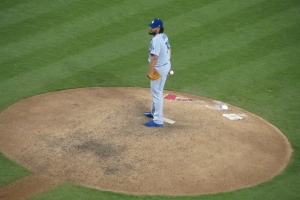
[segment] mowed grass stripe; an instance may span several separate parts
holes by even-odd
[[[239,11],[260,3],[264,0],[253,0],[248,2],[235,0],[234,1],[226,0],[218,0],[202,6],[193,10],[169,19],[165,20],[165,23],[167,27],[166,32],[168,32],[168,37],[173,38],[180,34],[185,33],[189,35],[188,37],[190,40],[197,39],[197,38],[201,39],[201,35],[197,33],[197,29],[194,29],[209,24],[215,21],[220,20],[225,17],[239,12]],[[197,35],[192,38],[193,33]],[[182,22],[179,25],[178,22]],[[179,45],[185,45],[183,43]],[[182,38],[183,40],[186,38]]]
[[[96,47],[92,50],[88,50],[87,53],[83,53],[84,56],[76,55],[71,57],[73,59],[66,59],[72,61],[61,61],[65,63],[69,62],[73,63],[78,66],[83,67],[85,64],[87,68],[93,67],[96,64],[103,62],[105,62],[107,58],[114,56],[112,59],[122,55],[122,51],[128,51],[127,49],[131,49],[130,51],[135,51],[132,48],[132,44],[136,44],[135,47],[138,48],[142,48],[148,44],[144,42],[148,40],[144,31],[139,31],[132,36],[128,36],[122,37],[122,39],[117,42],[107,42],[107,44],[101,47]],[[57,64],[59,65],[53,64],[56,66],[57,70],[51,64],[48,70],[46,68],[47,73],[51,72],[55,72],[60,69],[63,65]],[[199,13],[203,8],[201,8],[188,12],[189,16],[194,16],[195,12]],[[20,80],[24,79],[25,75],[21,77],[15,77],[11,80],[14,82],[19,79]],[[27,73],[30,78],[31,81],[33,74],[37,74],[33,71]],[[184,32],[187,27],[183,27],[178,33]],[[143,40],[138,41],[137,38],[141,36],[145,36],[140,38]],[[44,70],[36,69],[37,73]],[[120,52],[116,52],[115,49],[120,49]],[[72,66],[72,70],[74,70],[75,66]],[[62,75],[66,73],[64,73],[57,73]],[[107,54],[112,54],[109,56]],[[10,82],[12,81],[8,81],[8,83]],[[90,63],[93,62],[94,64]],[[218,5],[220,4],[215,4]]]
[[[17,58],[22,56],[39,50],[48,47],[61,45],[67,40],[75,39],[77,37],[83,34],[94,31],[101,28],[109,25],[113,26],[113,24],[117,22],[122,21],[127,24],[136,24],[133,22],[126,21],[126,19],[135,14],[145,12],[143,11],[159,6],[156,4],[150,4],[145,1],[139,1],[139,4],[135,1],[127,1],[120,4],[114,5],[109,8],[95,12],[87,16],[83,17],[79,19],[72,20],[60,25],[51,27],[45,31],[28,36],[19,41],[9,43],[9,44],[1,46],[0,49],[1,60],[4,61],[8,59],[12,59]],[[166,4],[171,0],[161,1],[160,6]]]
[[[10,59],[14,58],[27,53],[38,49],[50,44],[58,45],[66,39],[71,39],[81,34],[87,33],[100,27],[109,24],[113,23],[110,19],[116,20],[116,18],[123,19],[126,24],[126,20],[125,16],[128,16],[128,14],[133,12],[123,7],[119,8],[112,7],[112,9],[107,9],[106,12],[102,12],[101,15],[98,13],[93,14],[89,16],[79,20],[75,20],[59,26],[52,29],[45,33],[40,33],[30,38],[23,41],[19,41],[11,44],[7,46],[0,48],[0,52],[2,55],[2,59],[6,59],[5,58],[6,53]],[[149,9],[149,6],[139,5],[141,4],[135,4],[131,5],[126,3],[127,8],[131,9],[136,10],[134,5],[142,6],[138,10],[145,8]],[[120,17],[117,17],[118,13],[122,13]],[[12,49],[15,51],[11,52],[8,50]],[[164,3],[168,3],[165,0]],[[97,22],[98,19],[102,19],[100,20]]]
[[[211,21],[201,21],[202,23],[190,28],[186,32],[181,34],[179,38],[178,35],[175,39],[181,39],[181,47],[185,48],[191,46],[195,43],[195,39],[199,43],[204,40],[212,40],[220,35],[226,34],[229,32],[240,31],[244,28],[261,20],[277,14],[283,11],[295,6],[292,2],[285,2],[278,8],[274,10],[274,4],[270,3],[261,2],[256,4],[255,4],[245,8],[239,9],[237,12],[233,12],[229,15],[223,16],[220,20],[219,18]],[[217,15],[217,13],[212,13],[213,15]],[[293,18],[292,21],[295,21],[295,18]],[[279,21],[275,23],[281,23]],[[264,27],[268,29],[268,26]],[[234,43],[238,43],[238,41]]]
[[[197,81],[197,84],[206,84],[207,86],[198,88],[211,88],[207,85],[220,85],[215,88],[217,94],[222,94],[222,91],[225,89],[224,97],[227,97],[228,93],[227,86],[230,90],[228,91],[235,93],[235,89],[239,87],[242,82],[248,83],[253,81],[258,82],[257,78],[266,76],[271,73],[283,69],[274,67],[271,65],[269,70],[266,70],[266,66],[262,68],[259,64],[252,67],[242,67],[250,62],[252,63],[255,59],[259,59],[275,51],[279,51],[289,45],[294,45],[297,40],[297,35],[293,33],[299,28],[292,26],[292,28],[283,29],[279,31],[249,43],[246,48],[243,47],[232,50],[218,56],[210,60],[207,60],[189,68],[186,68],[186,73],[182,73],[174,78],[170,78],[166,86],[169,88],[174,89],[175,82],[178,82],[178,78],[186,81],[184,85],[180,80],[179,82],[181,86],[189,85],[190,88],[197,77],[206,77]],[[126,84],[127,74],[137,78],[130,78],[132,85],[139,85],[139,78],[147,68],[145,60],[137,59],[136,58],[145,57],[146,52],[141,49],[142,53],[134,52],[126,56],[126,58],[120,57],[112,62],[103,63],[101,66],[105,72],[105,77],[92,76],[100,66],[96,66],[88,70],[92,72],[86,71],[87,77],[91,77],[91,79],[98,79],[102,83],[109,84],[110,78],[116,81],[110,83],[115,85],[122,84]],[[123,66],[126,70],[122,74],[118,73],[118,69]],[[206,73],[198,75],[197,71],[200,67]],[[287,60],[291,60],[295,54],[293,51],[294,54],[287,56]],[[232,80],[231,79],[233,74],[242,74]],[[191,74],[194,78],[190,79],[184,75]],[[187,59],[195,59],[194,55],[190,55]],[[124,66],[125,60],[130,60],[131,62]],[[269,59],[275,60],[280,56],[278,56]],[[174,66],[175,70],[177,65],[175,62]],[[78,77],[84,72],[78,73]],[[212,75],[216,78],[211,79]],[[250,76],[246,75],[250,72]],[[77,78],[76,74],[73,78]],[[254,90],[256,86],[252,84],[254,88]],[[120,83],[120,78],[123,81]],[[183,58],[178,56],[176,58]],[[192,68],[193,72],[190,71]]]
[[[50,1],[46,0],[32,0],[22,3],[16,4],[16,6],[6,9],[0,6],[0,19],[1,17],[0,23],[0,27],[1,29],[5,27],[6,26],[13,24],[18,23],[25,20],[34,18],[35,16],[39,15],[59,9],[62,7],[67,6],[79,0],[63,0],[65,1],[58,0],[54,0]]]
[[[294,71],[293,68],[299,64],[300,60],[295,57],[299,51],[296,47],[300,44],[295,44],[271,50],[265,54],[259,55],[248,61],[239,63],[233,67],[226,70],[222,70],[214,74],[214,80],[208,80],[208,84],[215,85],[215,92],[220,97],[227,100],[227,102],[231,102],[235,105],[239,105],[240,94],[243,94],[243,103],[245,104],[249,103],[248,107],[252,109],[252,112],[259,114],[264,113],[266,117],[269,113],[266,111],[271,110],[270,114],[276,114],[276,110],[280,111],[286,106],[280,107],[279,104],[285,104],[285,100],[286,96],[293,97],[299,97],[298,93],[288,94],[290,89],[288,84],[289,80],[286,78],[289,76],[282,76],[283,74],[287,74]],[[292,87],[293,91],[298,90],[300,93],[300,89]],[[277,110],[270,109],[275,106]],[[257,94],[252,94],[254,90]],[[274,116],[268,116],[269,119]],[[273,95],[277,95],[275,99]],[[256,105],[263,105],[261,107]]]
[[[6,38],[0,42],[1,45],[6,45],[12,42],[17,42],[25,38],[29,37],[33,34],[41,33],[52,27],[56,27],[64,24],[70,21],[78,20],[84,18],[92,13],[96,12],[100,12],[104,10],[121,2],[122,0],[99,1],[89,0],[83,1],[78,1],[56,9],[52,9],[51,11],[44,13],[35,15],[28,19],[23,20],[17,23],[14,23],[4,27],[4,28],[0,29],[0,35]],[[94,25],[98,26],[97,24]]]
[[[298,117],[299,113],[295,112],[295,108],[299,107],[299,103],[293,99],[300,99],[300,75],[299,70],[294,69],[299,66],[300,62],[299,54],[300,52],[299,48],[300,42],[289,46],[274,50],[271,53],[252,62],[245,66],[240,66],[244,68],[244,69],[252,67],[253,70],[258,72],[255,76],[254,72],[252,76],[248,71],[249,76],[253,79],[246,84],[242,82],[240,90],[242,92],[243,88],[249,88],[249,90],[244,92],[250,98],[246,99],[244,103],[248,103],[251,110],[259,115],[263,115],[263,117],[274,124],[276,124],[278,128],[282,128],[284,123],[287,126],[292,126],[299,123]],[[282,113],[288,113],[289,118],[283,118]],[[289,132],[284,132],[288,137],[295,133]],[[265,69],[263,73],[256,69]],[[255,88],[256,92],[255,94],[248,91],[254,91]],[[254,105],[262,105],[259,107]]]
[[[68,38],[59,45],[53,45],[42,48],[20,57],[7,60],[2,62],[2,66],[6,66],[11,70],[4,70],[0,76],[0,80],[4,80],[8,79],[13,76],[26,72],[28,68],[33,69],[43,67],[52,63],[57,62],[62,59],[71,55],[85,50],[88,48],[92,48],[105,42],[114,40],[128,32],[138,31],[144,28],[143,35],[147,35],[148,29],[147,25],[152,18],[152,14],[148,14],[153,12],[155,8],[149,9],[151,10],[146,10],[142,13],[137,13],[134,15],[128,16],[126,19],[100,27],[95,27],[91,30],[81,34],[77,33],[72,37]],[[176,12],[172,11],[172,15],[171,13],[170,16],[175,16],[181,13],[194,9],[194,7],[190,6],[179,10]],[[128,28],[128,23],[130,23],[130,31]],[[148,44],[145,44],[145,49],[146,49]],[[148,39],[144,42],[148,43]],[[88,26],[93,26],[92,23]],[[135,45],[133,40],[133,45]]]
[[[35,69],[13,77],[7,80],[2,81],[0,91],[4,96],[9,96],[12,90],[16,93],[19,94],[25,93],[30,94],[36,90],[44,87],[58,80],[71,76],[79,71],[88,70],[93,67],[97,65],[101,67],[101,63],[104,63],[116,59],[121,56],[128,55],[133,52],[148,45],[148,38],[144,30],[128,34],[113,41],[110,41],[98,46],[88,49],[77,54],[71,55],[55,63],[50,64],[44,67]],[[136,45],[132,46],[132,41],[136,41]],[[102,76],[101,72],[98,76]],[[117,73],[123,73],[121,71]],[[2,100],[1,98],[0,105]],[[26,90],[26,92],[22,91]]]
[[[200,62],[194,65],[201,67],[204,74],[202,84],[211,85],[218,85],[215,92],[217,94],[224,90],[225,92],[223,98],[230,100],[225,96],[228,94],[235,93],[240,94],[234,90],[246,88],[250,91],[259,89],[261,85],[258,86],[254,84],[262,81],[272,74],[282,70],[289,70],[290,64],[294,65],[297,60],[297,55],[291,50],[299,45],[299,42],[297,43],[295,38],[290,40],[288,43],[286,39],[291,35],[288,35],[284,38],[281,36],[288,31],[295,31],[298,27],[292,27],[294,28],[285,29],[259,39],[253,41],[246,45],[246,47],[237,48],[223,53],[211,59]],[[212,75],[214,75],[214,79],[212,80],[208,78]],[[196,67],[192,66],[193,71],[196,71]],[[233,74],[238,74],[239,76],[232,77]],[[272,56],[275,51],[274,56],[268,57],[269,53]],[[264,92],[268,92],[266,87]],[[273,66],[274,62],[278,65]],[[268,89],[272,89],[271,85]]]
[[[254,24],[251,24],[241,29],[234,30],[231,32],[227,32],[223,34],[216,35],[218,36],[207,40],[202,40],[200,39],[198,44],[194,39],[194,46],[185,49],[181,49],[176,52],[175,50],[173,54],[177,53],[184,58],[188,58],[192,55],[198,55],[193,57],[189,61],[189,66],[186,65],[187,61],[188,60],[180,58],[174,56],[175,63],[179,66],[176,67],[184,73],[186,67],[193,68],[193,72],[199,70],[197,66],[203,62],[216,58],[230,51],[238,49],[245,49],[251,43],[274,33],[282,31],[289,28],[296,27],[298,23],[294,16],[299,12],[299,7],[292,7],[292,8],[276,14],[267,18],[264,18]],[[290,20],[285,20],[279,21],[282,19],[292,19]]]
[[[119,21],[121,22],[115,24],[111,24],[107,27],[101,27],[95,30],[90,31],[86,30],[84,36],[82,31],[73,33],[75,37],[70,37],[63,41],[61,45],[56,45],[52,48],[47,46],[41,49],[36,50],[29,54],[24,55],[19,59],[13,58],[3,63],[4,67],[6,65],[10,67],[10,71],[4,72],[0,78],[7,79],[11,77],[6,73],[10,73],[13,71],[18,74],[22,73],[27,70],[28,67],[21,67],[25,65],[32,63],[32,59],[36,59],[36,65],[30,66],[30,69],[37,67],[45,66],[45,63],[54,62],[62,58],[62,56],[69,56],[68,54],[80,52],[86,48],[96,45],[104,41],[112,40],[116,38],[121,34],[127,31],[127,29],[118,30],[119,23],[127,22],[125,18],[124,21]],[[227,2],[223,0],[218,3],[214,2],[210,4],[201,4],[202,7],[193,10],[183,15],[190,18],[193,17],[198,13],[202,13],[204,12],[209,15],[210,15],[209,19],[211,20],[217,17],[224,17],[222,16],[236,11],[229,9],[223,9],[223,13],[219,15],[216,13],[211,12],[215,6],[222,5]],[[146,21],[149,20],[147,17],[140,20],[134,20],[134,18],[139,18],[135,16],[128,19],[129,22],[134,21],[140,22],[132,25],[131,31],[136,29],[140,29],[141,25],[146,27]],[[179,34],[190,28],[190,22],[183,26],[179,30],[174,33]],[[172,15],[177,15],[186,10],[195,7],[191,6],[189,8],[185,8],[183,11],[177,12],[172,11]],[[105,31],[114,29],[117,34],[105,34]],[[99,38],[97,33],[93,32],[99,30],[99,35],[102,35],[104,37]],[[167,27],[172,27],[172,25],[165,23]],[[67,31],[62,31],[61,30],[62,34],[67,34]],[[176,16],[174,21],[178,20],[180,21],[182,17],[179,20]],[[171,29],[166,32],[172,34]],[[54,34],[51,40],[53,40],[56,38]],[[242,4],[242,7],[250,6]],[[198,23],[204,23],[201,19]],[[141,33],[146,35],[146,29],[145,27],[145,32]],[[132,40],[132,44],[136,43]],[[87,44],[84,43],[88,40]],[[79,47],[81,45],[84,47]],[[145,15],[149,15],[148,13]],[[51,58],[51,54],[53,55]]]
[[[271,83],[278,84],[277,80],[271,79],[270,75],[279,73],[282,71],[289,71],[293,72],[297,62],[298,58],[296,49],[299,43],[294,43],[298,34],[291,35],[300,27],[293,27],[288,29],[283,29],[275,33],[258,39],[248,43],[247,45],[220,53],[210,59],[204,59],[194,63],[184,70],[182,69],[178,70],[181,76],[175,77],[177,81],[181,82],[184,87],[178,88],[184,91],[188,90],[211,98],[211,94],[214,94],[213,98],[222,99],[227,102],[241,107],[256,108],[256,101],[262,100],[252,95],[253,91],[264,94],[269,93],[269,89],[274,89]],[[251,104],[247,105],[247,100],[253,99]],[[287,33],[291,33],[284,38],[281,37]],[[177,85],[175,83],[170,86],[177,88]],[[259,115],[258,110],[251,110]],[[265,85],[266,79],[270,83]],[[289,83],[290,79],[285,81]],[[193,81],[198,78],[198,81]],[[273,65],[275,61],[276,65]]]
[[[124,36],[120,39],[113,42],[107,42],[106,44],[95,47],[87,50],[78,54],[73,55],[56,63],[51,64],[44,68],[36,69],[15,77],[3,82],[3,88],[9,88],[14,85],[14,89],[18,93],[22,94],[22,87],[26,87],[28,92],[36,89],[41,88],[50,83],[71,76],[75,73],[79,71],[86,70],[102,63],[112,60],[116,59],[124,54],[121,54],[125,52],[128,54],[140,48],[145,48],[146,45],[148,45],[146,37],[144,31],[140,31],[133,34]],[[133,49],[131,44],[136,42],[135,49]],[[196,14],[194,10],[188,14],[192,15]],[[184,32],[186,30],[183,28],[180,32]],[[12,90],[7,90],[8,93]],[[16,85],[21,87],[15,87]],[[140,40],[137,38],[140,37]]]
[[[283,67],[279,68],[270,66],[261,67],[258,62],[258,65],[252,63],[253,66],[243,68],[242,66],[261,58],[275,51],[280,51],[280,50],[290,46],[299,45],[298,37],[295,33],[299,32],[299,27],[295,26],[292,23],[288,29],[284,23],[284,28],[274,24],[275,29],[272,28],[272,31],[266,35],[261,35],[254,37],[247,37],[243,40],[238,42],[241,44],[237,46],[222,45],[218,45],[213,42],[206,44],[203,43],[201,53],[197,52],[194,48],[187,50],[186,54],[189,54],[194,51],[201,59],[193,58],[188,58],[191,64],[188,66],[184,64],[180,65],[176,63],[176,66],[181,74],[190,76],[188,80],[194,80],[195,76],[198,76],[197,72],[201,74],[202,80],[198,80],[203,84],[208,85],[212,84],[218,85],[224,81],[224,83],[217,88],[220,88],[220,93],[222,87],[230,87],[235,86],[240,87],[238,85],[249,78],[253,78],[267,75],[275,71],[285,69],[284,65],[287,62],[293,62],[297,57],[294,52],[285,56],[289,59],[282,60],[278,59],[281,57],[274,57],[273,60],[281,60]],[[227,73],[237,74],[241,74],[241,76],[235,77],[235,80],[227,81],[222,80]],[[227,43],[231,44],[231,40],[238,37],[237,33],[231,33],[232,36],[227,37]],[[226,43],[224,38],[221,36],[213,40],[213,41]],[[248,29],[245,29],[242,34],[247,36]],[[216,78],[212,80],[209,77],[213,75]],[[251,29],[255,27],[258,28],[255,24]],[[223,47],[218,50],[217,47]],[[179,52],[181,55],[185,52]],[[184,73],[187,69],[188,73]],[[206,92],[211,93],[211,90]],[[212,54],[213,50],[215,54]],[[259,24],[263,26],[260,22]],[[181,66],[186,66],[186,68]]]
[[[128,86],[145,87],[149,87],[149,81],[146,75],[148,68],[147,55],[148,51],[142,48],[134,51],[129,54],[124,55],[112,60],[108,60],[108,61],[92,67],[87,70],[85,69],[79,70],[71,76],[67,77],[63,79],[59,80],[55,83],[57,87],[72,88],[77,87],[100,86]],[[140,58],[142,59],[135,59]]]

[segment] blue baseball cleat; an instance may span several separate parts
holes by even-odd
[[[148,122],[145,122],[144,124],[145,126],[150,127],[163,127],[163,124],[157,124],[152,120]]]
[[[151,112],[145,112],[144,114],[146,117],[153,118],[153,114],[152,116]]]

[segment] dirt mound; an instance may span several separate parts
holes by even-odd
[[[230,191],[255,185],[270,179],[282,171],[290,160],[292,149],[285,136],[275,127],[258,117],[246,111],[230,105],[228,110],[222,110],[219,102],[197,96],[187,94],[165,91],[165,95],[170,94],[177,97],[172,100],[164,100],[164,116],[176,122],[173,124],[165,123],[163,128],[148,128],[142,124],[150,119],[142,115],[144,111],[148,111],[151,104],[151,96],[149,88],[100,88],[84,88],[53,92],[35,96],[16,103],[4,110],[0,115],[0,148],[3,153],[33,171],[35,179],[38,174],[51,180],[48,189],[57,183],[68,182],[106,190],[137,194],[186,195],[223,192]],[[1,196],[17,195],[15,186],[20,187],[27,184],[25,179],[0,189]],[[237,114],[242,120],[230,120],[222,114]],[[41,187],[42,189],[35,188],[36,194],[45,191],[48,187]],[[27,182],[34,180],[27,177]],[[47,180],[42,182],[47,185]]]

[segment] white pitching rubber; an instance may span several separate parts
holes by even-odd
[[[167,118],[163,117],[163,121],[169,123],[170,124],[174,124],[176,122],[172,120]]]

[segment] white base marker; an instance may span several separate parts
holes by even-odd
[[[239,115],[235,114],[224,114],[221,116],[223,116],[231,120],[240,120],[244,118]]]
[[[167,118],[163,117],[163,121],[169,123],[170,124],[174,124],[176,122],[172,120]]]

